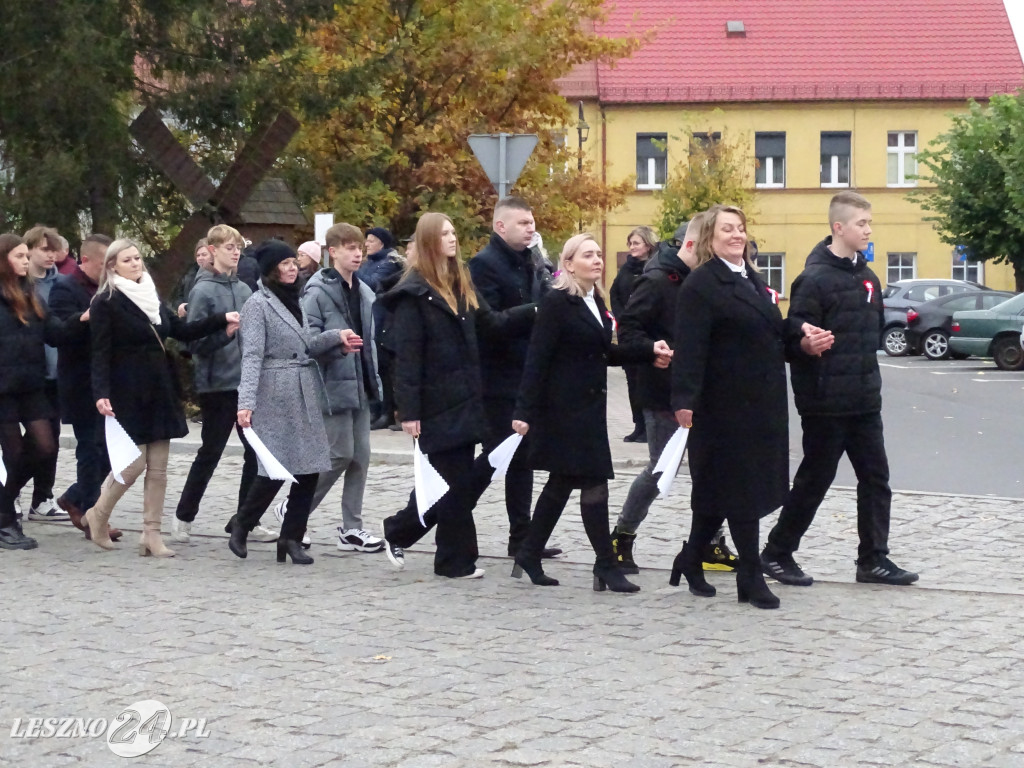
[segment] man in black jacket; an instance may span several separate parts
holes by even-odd
[[[472,258],[468,265],[475,288],[492,310],[499,311],[537,302],[550,285],[550,275],[529,248],[536,227],[530,205],[519,197],[506,197],[499,201],[494,210],[492,234],[488,245]],[[480,359],[483,387],[483,401],[488,430],[484,451],[488,453],[511,434],[512,417],[529,344],[529,333],[499,345],[480,345]],[[505,497],[510,526],[508,554],[514,557],[528,531],[532,498],[533,472],[525,466],[526,447],[521,445],[506,475]],[[550,557],[559,554],[560,550],[546,548],[543,556]]]
[[[792,287],[789,316],[791,328],[808,323],[833,332],[834,347],[820,356],[801,355],[791,363],[791,378],[796,405],[802,419],[804,456],[787,499],[761,555],[764,573],[787,585],[808,586],[814,581],[799,568],[793,556],[834,478],[840,458],[846,452],[858,477],[857,498],[859,545],[856,576],[858,582],[907,585],[917,581],[918,575],[899,568],[888,558],[891,494],[881,415],[881,377],[877,361],[877,345],[884,315],[880,283],[861,253],[871,239],[871,204],[856,192],[841,192],[833,197],[828,211],[832,235],[815,247]]]
[[[661,244],[635,285],[619,321],[619,339],[626,344],[662,339],[673,345],[678,290],[696,264],[694,248],[702,227],[703,215],[698,213],[689,223],[681,226],[678,233],[679,245],[671,241]],[[633,549],[637,530],[659,493],[654,469],[665,446],[678,427],[671,406],[671,369],[659,369],[653,366],[638,366],[638,394],[646,426],[649,463],[631,485],[611,537],[618,565],[626,574],[638,573],[639,569],[633,558]],[[705,570],[734,570],[737,559],[726,546],[724,532],[720,530],[707,546],[703,556]]]

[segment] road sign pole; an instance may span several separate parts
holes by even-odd
[[[507,189],[507,139],[509,134],[503,132],[499,134],[499,151],[498,158],[499,162],[498,179],[498,196],[500,200],[506,197]]]

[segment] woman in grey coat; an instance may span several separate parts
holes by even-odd
[[[350,330],[311,332],[299,302],[298,267],[293,249],[282,241],[268,240],[257,247],[256,254],[263,277],[258,291],[245,304],[242,311],[242,370],[238,398],[238,423],[244,428],[251,427],[273,455],[298,481],[291,487],[277,550],[278,563],[291,556],[293,564],[309,564],[313,562],[301,545],[319,473],[330,468],[328,443],[320,408],[321,384],[314,357],[338,345],[345,353],[359,350],[362,340]],[[284,482],[270,479],[261,461],[258,475],[232,524],[229,546],[236,557],[247,557],[247,537]]]

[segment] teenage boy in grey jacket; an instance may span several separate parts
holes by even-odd
[[[202,422],[202,443],[190,469],[178,503],[172,529],[172,540],[188,544],[192,523],[197,516],[200,502],[219,462],[233,427],[237,429],[243,445],[244,455],[238,500],[240,507],[257,472],[257,460],[237,424],[238,395],[241,373],[241,349],[240,332],[229,336],[222,330],[193,343],[190,348],[193,356],[195,389],[198,397]],[[209,231],[207,238],[212,260],[208,267],[197,271],[194,284],[187,298],[187,320],[191,322],[216,314],[239,311],[251,294],[250,288],[237,277],[237,266],[243,244],[240,233],[228,225],[217,225]],[[277,532],[258,526],[249,536],[250,540],[275,541],[278,536]]]
[[[302,304],[311,328],[317,331],[351,329],[365,341],[362,350],[345,355],[338,346],[317,358],[324,385],[323,414],[330,447],[331,469],[320,474],[312,505],[316,510],[340,476],[344,475],[341,507],[343,523],[338,529],[338,549],[343,551],[380,552],[385,543],[363,529],[362,506],[370,455],[371,404],[380,400],[381,382],[379,378],[372,308],[375,297],[373,290],[355,275],[362,261],[362,232],[354,226],[340,222],[326,232],[325,239],[330,257],[330,266],[312,276],[303,289]]]

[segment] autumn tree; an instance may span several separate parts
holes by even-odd
[[[663,188],[655,194],[658,201],[658,235],[664,239],[672,238],[680,224],[716,204],[728,204],[744,209],[748,216],[748,221],[753,220],[748,209],[753,199],[753,191],[747,184],[747,170],[750,160],[743,144],[730,137],[710,132],[698,133],[687,128],[679,139],[690,148],[686,160],[678,162],[668,173]]]
[[[934,222],[941,239],[949,245],[965,247],[969,260],[1012,264],[1017,292],[1024,291],[1024,130],[1024,93],[1013,95],[994,95],[986,107],[972,101],[967,113],[952,116],[952,128],[938,137],[917,155],[922,179],[935,185],[916,190],[909,195],[929,214],[925,219]]]
[[[397,232],[411,232],[420,210],[443,210],[453,218],[465,243],[487,233],[496,195],[465,141],[470,133],[538,133],[541,141],[514,189],[533,203],[540,228],[551,241],[569,234],[581,219],[589,220],[623,200],[627,186],[606,187],[586,168],[578,174],[575,155],[566,149],[560,130],[570,116],[554,81],[583,61],[618,58],[631,52],[636,41],[603,39],[585,30],[602,15],[602,0],[488,0],[355,0],[309,38],[319,52],[310,72],[317,77],[321,96],[334,104],[322,118],[311,100],[304,105],[304,128],[287,163],[289,180],[314,206],[355,224],[386,224]]]

